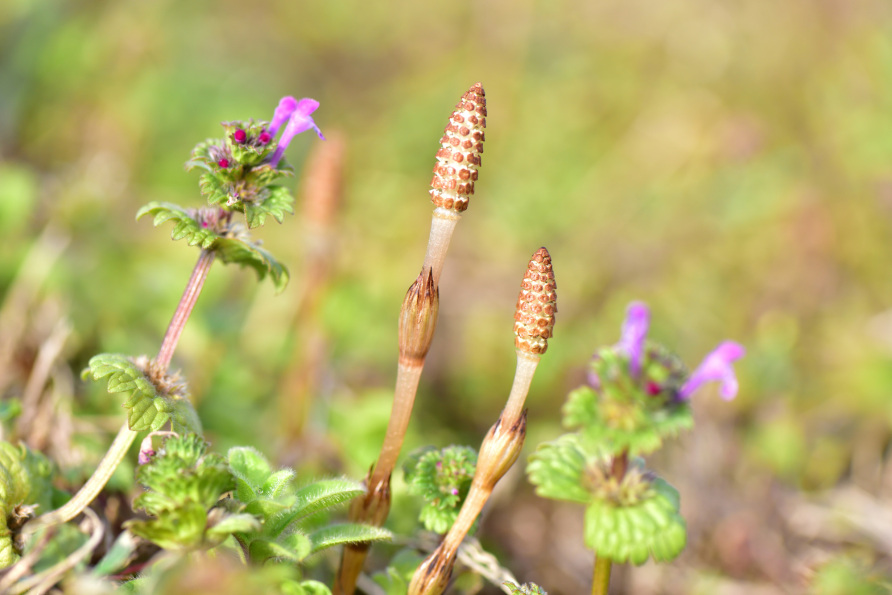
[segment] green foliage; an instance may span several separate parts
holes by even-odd
[[[235,447],[228,452],[229,467],[235,479],[235,499],[244,506],[245,511],[262,519],[262,529],[239,532],[236,536],[254,562],[261,563],[271,559],[299,562],[318,551],[337,545],[390,539],[390,533],[380,528],[354,524],[325,525],[314,529],[311,522],[313,516],[345,503],[365,491],[362,485],[349,479],[333,479],[319,480],[299,489],[294,486],[295,472],[290,469],[273,470],[263,455],[250,447]]]
[[[522,585],[518,585],[509,581],[502,584],[511,589],[511,595],[547,595],[546,591],[534,583],[527,583]]]
[[[177,382],[175,378],[167,377],[153,380],[149,373],[149,360],[143,357],[135,360],[121,354],[100,354],[91,358],[87,369],[81,374],[84,378],[91,376],[95,381],[108,377],[107,389],[109,393],[123,393],[128,397],[124,405],[128,412],[128,425],[132,431],[158,431],[170,420],[174,432],[180,433],[191,432],[201,433],[201,424],[182,383]]]
[[[424,559],[422,555],[414,549],[406,548],[400,550],[390,561],[386,569],[375,573],[372,578],[384,591],[386,595],[406,595],[409,585],[416,570]]]
[[[404,472],[410,493],[421,497],[425,503],[421,511],[419,519],[427,530],[440,534],[445,534],[455,521],[459,511],[469,491],[476,467],[477,453],[472,447],[452,445],[439,450],[428,447],[410,455],[404,465]]]
[[[282,224],[286,213],[293,213],[294,197],[286,187],[273,184],[278,179],[293,175],[291,168],[282,162],[276,167],[263,162],[275,150],[276,142],[273,138],[266,146],[257,140],[267,124],[250,122],[223,123],[227,133],[225,139],[210,139],[198,144],[193,150],[190,160],[186,164],[187,171],[198,167],[205,170],[199,180],[199,188],[209,205],[245,213],[248,228],[264,226],[267,216],[271,216]],[[240,143],[233,141],[233,133],[240,128],[247,133],[247,142]],[[227,164],[224,168],[221,163]]]
[[[261,247],[261,243],[252,239],[250,234],[243,224],[231,221],[227,213],[220,209],[202,210],[198,211],[163,202],[151,202],[142,207],[137,214],[137,219],[149,213],[154,217],[153,223],[155,227],[169,220],[176,222],[170,237],[175,240],[186,239],[190,246],[198,246],[206,250],[213,250],[221,261],[228,264],[232,263],[252,268],[261,280],[269,275],[278,292],[285,288],[289,279],[288,269],[278,262],[273,255]],[[270,212],[281,222],[284,215],[283,209],[291,204],[277,199],[271,199],[264,204],[269,206]],[[259,215],[253,206],[249,213],[249,217],[260,217],[260,223],[251,227],[263,224],[266,214]],[[280,187],[271,187],[277,192]]]
[[[168,438],[159,452],[147,463],[137,469],[137,480],[148,490],[134,500],[134,507],[143,509],[155,519],[130,521],[125,525],[134,534],[149,540],[166,549],[179,550],[207,548],[218,544],[231,534],[259,529],[259,522],[249,514],[231,513],[216,506],[222,495],[235,488],[235,481],[224,459],[218,455],[206,452],[207,445],[200,436],[192,434]]]
[[[570,429],[579,429],[584,439],[604,446],[614,452],[626,451],[631,455],[647,454],[660,448],[664,439],[694,426],[689,402],[677,399],[676,395],[686,376],[686,372],[680,361],[663,347],[648,343],[643,359],[641,372],[636,378],[629,374],[629,358],[622,350],[612,347],[599,350],[589,366],[600,382],[596,387],[582,386],[571,392],[563,410],[563,424]]]
[[[664,481],[644,472],[641,460],[633,461],[621,480],[613,476],[611,468],[612,458],[596,450],[586,451],[587,443],[576,434],[562,436],[553,442],[541,445],[533,455],[527,469],[529,478],[539,496],[560,500],[580,502],[586,505],[584,534],[586,546],[598,554],[619,562],[643,563],[651,556],[656,562],[673,560],[684,548],[686,541],[686,526],[679,512],[679,499],[677,491]]]
[[[32,452],[24,445],[15,446],[7,442],[0,442],[0,568],[5,568],[16,562],[21,555],[20,546],[17,542],[17,530],[33,515],[35,508],[43,512],[48,512],[52,499],[52,488],[51,483],[53,467],[50,461],[40,453]]]
[[[531,483],[536,486],[536,492],[540,497],[577,502],[585,504],[591,500],[591,494],[587,488],[584,473],[590,461],[579,442],[579,437],[574,434],[560,436],[557,440],[539,445],[531,457],[526,470]]]
[[[152,224],[156,227],[167,221],[171,220],[176,223],[170,237],[174,240],[186,239],[189,246],[199,246],[203,249],[210,249],[220,236],[216,233],[213,227],[202,225],[197,219],[197,212],[193,210],[188,210],[172,203],[153,201],[140,208],[136,215],[137,220],[149,213],[154,217]]]
[[[654,489],[647,497],[633,504],[625,506],[602,500],[593,500],[586,509],[585,520],[585,545],[599,555],[609,558],[615,562],[631,562],[640,566],[650,557],[659,562],[672,561],[686,546],[686,525],[679,513],[679,500],[677,491],[661,479],[655,479],[652,484]]]

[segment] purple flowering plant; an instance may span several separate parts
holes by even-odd
[[[598,350],[589,362],[586,384],[572,391],[563,408],[563,425],[571,432],[538,447],[526,471],[540,496],[586,504],[585,544],[597,554],[592,593],[607,593],[611,564],[615,562],[643,563],[649,558],[659,561],[671,561],[682,551],[686,543],[685,523],[679,512],[679,494],[672,486],[645,468],[641,457],[660,448],[665,439],[693,426],[691,399],[705,384],[717,382],[722,399],[733,399],[740,388],[732,365],[746,353],[742,346],[732,341],[724,341],[689,374],[680,359],[665,347],[648,339],[650,311],[644,303],[634,302],[629,305],[618,343]]]

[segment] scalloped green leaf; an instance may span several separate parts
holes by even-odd
[[[686,545],[686,523],[679,513],[677,491],[660,478],[653,482],[654,491],[650,497],[630,506],[617,506],[609,502],[598,500],[592,501],[586,509],[584,527],[585,545],[599,555],[620,563],[629,562],[641,566],[649,557],[658,562],[671,561],[679,555]]]
[[[214,171],[214,161],[210,151],[211,147],[216,146],[221,146],[225,143],[223,139],[207,139],[199,143],[192,150],[190,159],[186,162],[185,167],[188,172],[196,168],[201,168],[210,171]]]
[[[201,433],[200,421],[187,395],[160,393],[147,377],[143,367],[125,355],[117,354],[100,354],[93,357],[82,374],[83,378],[92,377],[95,381],[107,377],[107,389],[109,393],[123,393],[128,396],[123,406],[128,410],[128,425],[132,431],[158,431],[170,420],[174,432],[181,433],[193,432]]]
[[[255,228],[265,224],[267,216],[272,216],[277,222],[282,223],[286,214],[293,214],[294,197],[285,186],[269,185],[264,188],[265,197],[257,202],[245,202],[245,214],[249,228]]]
[[[17,507],[34,505],[38,511],[45,512],[50,508],[52,496],[52,487],[51,482],[53,470],[51,462],[42,454],[32,451],[22,444],[17,446],[7,442],[0,442],[0,568],[5,568],[19,560],[20,554],[13,543],[13,535],[8,525],[9,519],[14,513]]]
[[[224,180],[213,171],[202,174],[199,180],[199,188],[201,193],[207,200],[210,205],[221,206],[226,206],[230,198],[228,181]]]
[[[277,261],[273,255],[261,247],[259,243],[246,241],[236,237],[222,237],[217,240],[216,250],[219,257],[225,263],[235,263],[253,268],[261,281],[268,275],[273,283],[277,292],[282,291],[290,279],[288,269]]]
[[[579,387],[570,393],[563,409],[564,426],[571,429],[578,428],[582,441],[594,445],[601,445],[615,452],[626,450],[633,456],[647,454],[660,448],[665,438],[676,436],[681,430],[693,428],[693,417],[689,402],[679,401],[649,406],[647,400],[639,395],[629,399],[627,389],[618,384],[605,384],[601,389],[601,396],[589,386]]]
[[[171,203],[154,201],[145,205],[137,212],[136,219],[139,219],[147,214],[154,216],[153,223],[156,227],[167,221],[173,220],[175,224],[171,234],[173,240],[185,239],[190,246],[199,246],[204,249],[209,249],[221,237],[211,229],[204,228],[187,209]]]
[[[583,450],[576,435],[569,434],[560,437],[554,441],[540,445],[531,456],[526,470],[529,480],[536,488],[537,495],[547,498],[585,503],[591,501],[591,495],[584,487],[583,475],[589,458]]]
[[[411,494],[421,496],[425,503],[418,518],[427,530],[440,534],[446,533],[455,521],[470,488],[476,468],[477,453],[472,447],[452,445],[441,449],[424,449],[420,452],[411,454],[403,467],[406,481]]]
[[[309,539],[312,544],[311,555],[324,549],[338,545],[362,543],[377,541],[388,541],[392,539],[392,533],[382,528],[350,523],[331,525],[321,528],[309,534]]]
[[[123,525],[135,535],[148,540],[165,549],[176,551],[181,551],[199,546],[204,538],[207,512],[204,506],[196,502],[187,502],[173,509],[169,510],[161,517],[148,520],[134,520],[128,521]]]

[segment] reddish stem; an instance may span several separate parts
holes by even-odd
[[[157,356],[154,362],[156,373],[165,374],[168,368],[179,339],[200,294],[212,263],[215,257],[215,251],[202,250],[185,290],[165,334]]]

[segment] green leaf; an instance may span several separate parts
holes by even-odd
[[[213,206],[226,206],[231,197],[229,184],[214,172],[209,172],[202,175],[199,180],[199,188],[202,195],[205,196],[209,204]]]
[[[237,234],[236,236],[219,238],[216,245],[217,254],[224,263],[235,263],[253,268],[260,280],[269,275],[277,291],[282,291],[289,281],[290,276],[286,267],[278,262],[272,254],[262,248],[259,242],[252,242],[247,238],[247,234]]]
[[[221,237],[211,229],[203,227],[196,219],[194,210],[189,210],[171,203],[154,201],[145,205],[137,212],[136,219],[139,219],[147,214],[154,216],[153,223],[156,227],[167,221],[174,221],[175,225],[171,235],[172,240],[186,239],[189,246],[199,246],[203,249],[209,249]]]
[[[286,488],[290,486],[295,476],[295,470],[288,468],[273,472],[266,480],[260,490],[263,494],[274,498],[282,494]]]
[[[583,450],[575,434],[562,435],[557,440],[540,445],[532,455],[526,470],[530,482],[536,486],[536,492],[540,497],[585,503],[591,501],[591,493],[585,488],[584,475],[590,457]]]
[[[19,522],[24,521],[28,513],[21,507],[36,506],[39,511],[49,511],[52,495],[52,464],[42,454],[30,451],[25,445],[16,446],[7,442],[0,442],[0,568],[4,568],[18,561],[19,553],[13,543],[13,536],[8,524],[11,518],[20,515]]]
[[[261,523],[257,518],[249,514],[231,514],[224,517],[212,527],[208,529],[207,534],[216,539],[222,540],[234,533],[243,533],[256,532],[261,530]]]
[[[659,562],[670,561],[679,555],[686,545],[686,525],[678,510],[678,492],[663,480],[657,478],[653,483],[654,490],[649,497],[631,506],[619,506],[607,501],[595,500],[586,508],[584,528],[585,545],[599,556],[603,556],[620,563],[630,562],[637,565],[643,564],[650,557]]]
[[[228,450],[227,457],[231,472],[238,478],[243,480],[254,492],[260,492],[263,486],[272,473],[270,465],[266,458],[257,450],[252,447],[235,447]]]
[[[165,549],[177,551],[190,549],[200,546],[204,539],[207,511],[205,507],[196,502],[188,502],[166,512],[164,515],[156,519],[146,520],[133,520],[125,522],[123,526],[135,535],[148,540]]]
[[[128,397],[123,406],[128,410],[128,425],[132,431],[157,431],[171,420],[173,431],[178,433],[201,432],[200,420],[182,386],[174,386],[169,393],[161,393],[150,380],[145,371],[149,361],[136,361],[126,356],[118,354],[100,354],[92,358],[83,374],[84,378],[91,376],[96,381],[108,376],[107,389],[109,393],[124,393]]]
[[[446,533],[455,521],[470,488],[476,468],[477,454],[472,447],[452,445],[442,449],[425,449],[418,453],[411,454],[404,466],[405,477],[411,494],[422,496],[425,504],[420,513],[419,519],[428,531],[442,534]]]
[[[300,489],[296,494],[296,503],[294,507],[297,513],[297,518],[303,518],[321,511],[346,502],[365,492],[365,489],[361,483],[345,478],[319,480]]]
[[[305,535],[293,534],[286,540],[281,541],[262,538],[254,539],[249,546],[249,554],[252,560],[261,564],[266,561],[272,559],[290,560],[295,562],[299,562],[305,558],[309,552],[308,542]]]
[[[363,543],[375,541],[388,541],[392,539],[392,534],[383,528],[347,523],[346,524],[330,525],[310,533],[309,538],[312,544],[311,553],[316,553],[329,547],[351,543]]]
[[[245,202],[245,214],[249,228],[255,228],[265,224],[267,216],[272,216],[277,222],[283,223],[285,214],[293,213],[294,198],[288,189],[282,186],[270,185],[265,187],[261,200],[250,202]]]

